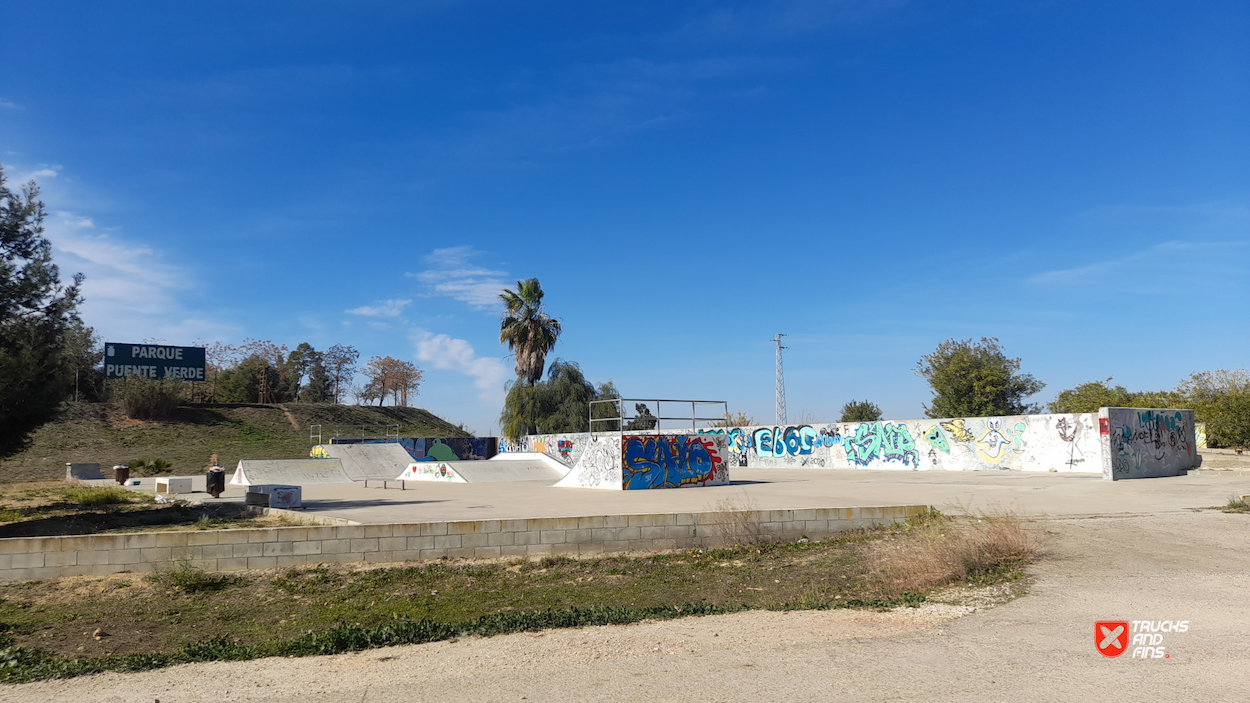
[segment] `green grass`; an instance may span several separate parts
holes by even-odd
[[[62,489],[61,494],[63,503],[74,506],[87,507],[128,504],[134,502],[150,502],[153,498],[126,489],[120,486],[103,486],[101,487],[73,487]]]
[[[466,436],[458,428],[423,409],[284,403],[300,427],[296,429],[276,405],[193,405],[179,407],[168,420],[137,422],[125,419],[113,404],[70,404],[58,417],[31,432],[19,448],[0,458],[0,482],[35,481],[64,478],[66,462],[99,462],[108,477],[113,465],[130,463],[138,458],[157,457],[164,466],[154,469],[145,465],[142,474],[159,473],[185,475],[201,473],[215,452],[221,465],[231,469],[242,458],[294,458],[306,456],[309,449],[309,427],[313,424],[399,424],[401,436],[449,437]]]
[[[149,577],[153,583],[166,588],[187,593],[201,593],[219,591],[232,586],[245,584],[245,580],[239,576],[207,572],[188,561],[181,561],[171,567],[158,569]]]

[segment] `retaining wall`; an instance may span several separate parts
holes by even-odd
[[[927,508],[908,506],[766,510],[741,513],[723,512],[623,515],[371,525],[345,525],[0,539],[0,582],[145,571],[187,560],[211,572],[288,567],[324,563],[395,562],[452,558],[494,558],[554,554],[579,556],[721,546],[736,524],[753,523],[768,537],[782,542],[804,536],[819,540],[845,530],[898,522]]]

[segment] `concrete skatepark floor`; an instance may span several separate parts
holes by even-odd
[[[1250,654],[1250,517],[1209,511],[1046,520],[1049,554],[1033,567],[1029,595],[995,607],[977,609],[937,605],[896,612],[758,612],[625,626],[552,631],[393,648],[337,656],[190,665],[131,675],[111,674],[5,688],[5,700],[89,703],[160,700],[164,703],[234,702],[565,701],[932,701],[1245,700]],[[1188,633],[1167,636],[1168,659],[1103,658],[1091,640],[1097,620],[1189,620]]]
[[[402,492],[395,481],[385,490],[380,482],[305,486],[302,496],[308,513],[368,523],[387,523],[706,511],[727,500],[743,508],[772,509],[927,504],[946,510],[962,507],[974,510],[1018,509],[1024,515],[1102,515],[1128,513],[1154,513],[1224,505],[1231,495],[1250,495],[1250,475],[1214,472],[1175,477],[1106,482],[1099,475],[1055,473],[756,469],[734,468],[731,485],[678,490],[618,491],[551,487],[543,481],[473,484],[410,481]],[[221,500],[242,501],[245,488],[230,485]]]

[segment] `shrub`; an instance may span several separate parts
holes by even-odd
[[[1250,391],[1237,392],[1221,394],[1202,403],[1195,403],[1195,414],[1206,424],[1207,440],[1208,446],[1215,448],[1250,448]]]
[[[1247,501],[1247,496],[1231,496],[1227,504],[1221,510],[1227,513],[1250,513],[1250,501]]]
[[[132,378],[111,381],[109,385],[111,399],[115,402],[120,403],[125,414],[132,419],[151,419],[168,417],[177,407],[181,400],[183,389],[182,382],[175,380],[156,380]]]
[[[745,547],[765,545],[769,542],[764,532],[762,522],[762,514],[754,500],[745,496],[741,499],[728,498],[718,501],[713,510],[712,521],[705,525],[714,547],[725,547],[740,546]]]
[[[218,591],[243,582],[242,577],[211,573],[197,566],[188,560],[178,561],[173,567],[158,567],[148,579],[161,586],[190,593]]]
[[[134,474],[142,476],[156,474],[172,467],[170,462],[161,458],[157,458],[149,460],[139,459],[131,461],[128,465]]]

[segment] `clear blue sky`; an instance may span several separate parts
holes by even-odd
[[[1169,388],[1193,371],[1246,365],[1250,338],[1250,6],[1243,1],[827,2],[356,2],[8,3],[0,44],[0,157],[12,182],[36,178],[51,212],[48,230],[64,272],[86,272],[84,316],[110,342],[157,337],[176,344],[255,337],[287,344],[354,344],[363,354],[409,358],[428,371],[417,403],[483,433],[493,431],[511,364],[498,342],[497,289],[522,277],[538,276],[566,330],[553,355],[578,362],[593,381],[613,380],[627,396],[719,398],[765,421],[773,416],[773,334],[788,333],[787,388],[791,418],[833,419],[849,398],[874,399],[893,418],[918,417],[929,394],[913,365],[943,339],[995,336],[1044,383],[1040,403],[1075,383],[1109,377],[1133,389]]]

